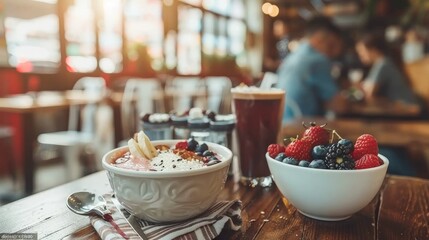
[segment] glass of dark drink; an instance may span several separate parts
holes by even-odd
[[[246,185],[267,187],[272,185],[272,179],[265,157],[266,150],[269,145],[278,141],[282,121],[282,117],[284,109],[285,99],[285,91],[280,89],[261,89],[253,87],[236,87],[231,90],[233,99],[233,110],[236,115],[236,128],[239,151],[240,167],[241,173],[240,182]]]

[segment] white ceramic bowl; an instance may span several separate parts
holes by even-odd
[[[302,214],[312,218],[328,221],[336,221],[346,219],[363,208],[368,205],[378,192],[384,180],[389,162],[388,159],[381,155],[378,156],[384,161],[383,165],[373,168],[358,170],[336,170],[318,169],[303,167],[287,164],[277,161],[266,154],[267,162],[273,178],[279,190]]]
[[[223,188],[227,177],[228,169],[231,163],[232,157],[232,152],[225,147],[214,143],[210,143],[206,142],[211,150],[222,156],[223,161],[219,163],[205,168],[195,169],[187,171],[166,172],[138,171],[119,168],[109,164],[115,159],[128,150],[127,146],[115,149],[105,154],[102,160],[102,165],[107,171],[110,184],[117,198],[122,205],[134,215],[142,219],[154,222],[170,222],[179,221],[191,218],[203,212],[211,206],[215,201],[218,195]],[[161,141],[152,141],[155,146],[160,144],[164,145],[173,146],[180,140],[163,140]]]

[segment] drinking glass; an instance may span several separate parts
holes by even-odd
[[[282,117],[284,109],[285,99],[285,91],[278,89],[265,89],[236,87],[231,90],[233,99],[233,111],[236,115],[236,128],[239,151],[240,167],[241,173],[240,182],[246,185],[267,187],[272,185],[272,179],[265,157],[266,150],[270,144],[277,143],[282,121]]]

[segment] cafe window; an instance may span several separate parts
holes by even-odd
[[[203,43],[202,41],[203,47],[203,53],[207,55],[211,55],[214,54],[216,47],[216,40],[215,29],[216,19],[214,15],[210,13],[206,13],[204,16],[204,24]]]
[[[91,72],[95,70],[97,66],[97,60],[95,55],[96,49],[95,13],[94,8],[93,1],[85,0],[74,0],[72,4],[69,5],[65,13],[65,28],[66,50],[66,59],[67,69],[72,72]]]
[[[109,73],[120,72],[122,69],[122,62],[123,58],[122,53],[122,0],[103,0],[100,7],[102,10],[102,14],[98,23],[99,27],[99,35],[100,57],[99,63],[100,69],[104,72]]]
[[[244,47],[245,49],[244,42],[245,44],[246,32],[246,27],[243,21],[234,19],[230,19],[228,22],[227,27],[227,34],[230,40],[230,45],[229,43],[230,48],[229,50],[232,55],[238,55],[245,51]]]
[[[127,0],[124,7],[125,23],[125,36],[127,48],[126,50],[127,56],[130,60],[137,60],[139,52],[138,50],[143,48],[147,49],[147,53],[151,59],[151,65],[153,69],[158,70],[162,68],[163,60],[163,40],[164,28],[162,16],[162,0]]]
[[[5,38],[7,47],[8,59],[8,65],[16,67],[19,72],[39,72],[44,73],[57,71],[61,60],[60,51],[59,34],[58,27],[59,25],[56,13],[56,0],[44,1],[16,1],[4,1],[4,24]]]
[[[179,20],[178,25],[178,48],[177,53],[178,57],[177,70],[179,74],[188,75],[193,75],[201,73],[201,31],[202,13],[200,9],[187,6],[179,6],[178,11],[178,16]]]

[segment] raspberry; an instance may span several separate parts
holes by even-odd
[[[184,141],[176,143],[175,148],[178,149],[186,150],[188,147],[188,145],[187,141]]]
[[[318,126],[313,122],[310,123],[311,127],[307,127],[303,122],[303,126],[307,128],[303,134],[303,138],[306,138],[310,140],[313,147],[317,145],[325,145],[329,143],[330,136],[330,132],[323,127],[326,125]]]
[[[299,139],[292,142],[287,146],[285,152],[288,157],[291,157],[299,161],[302,160],[311,160],[312,143],[309,139],[305,138],[301,139]]]
[[[352,151],[352,156],[355,161],[359,159],[365,155],[365,154],[369,154],[378,155],[378,145],[376,140],[373,135],[368,134],[364,134],[357,138],[357,139],[355,143],[353,153]]]
[[[355,169],[364,169],[371,168],[375,167],[380,166],[380,161],[377,155],[369,154],[367,154],[365,155],[355,162]]]
[[[270,157],[274,158],[280,153],[284,152],[285,150],[284,146],[283,146],[279,144],[270,144],[267,149],[267,153],[268,152]]]

